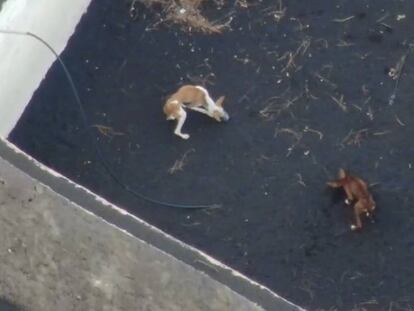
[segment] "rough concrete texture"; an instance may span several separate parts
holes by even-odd
[[[0,158],[0,235],[2,239],[0,246],[0,296],[19,305],[24,309],[36,311],[59,310],[209,310],[262,310],[261,308],[211,278],[167,254],[107,223],[44,186]]]

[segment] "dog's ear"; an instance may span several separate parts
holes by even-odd
[[[346,177],[346,173],[344,169],[342,168],[340,168],[338,173],[338,177],[341,179]]]
[[[220,107],[224,106],[223,105],[223,101],[224,103],[225,96],[222,96],[218,98],[216,102],[216,105]]]

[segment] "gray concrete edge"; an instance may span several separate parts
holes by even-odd
[[[0,139],[0,157],[28,175],[79,206],[102,219],[108,223],[153,246],[200,271],[206,274],[213,279],[226,286],[238,294],[267,310],[304,310],[278,295],[269,289],[250,279],[202,252],[178,240],[100,197],[56,172],[51,170],[20,150],[5,139]]]

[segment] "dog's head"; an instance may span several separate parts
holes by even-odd
[[[211,115],[215,120],[219,122],[224,121],[228,121],[230,118],[228,114],[224,109],[223,107],[223,103],[225,98],[225,96],[221,96],[216,102],[214,107],[212,110]]]

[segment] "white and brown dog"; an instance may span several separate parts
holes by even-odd
[[[173,133],[184,139],[188,139],[190,135],[181,132],[182,128],[187,116],[186,108],[205,114],[219,122],[229,120],[229,116],[223,107],[224,96],[221,96],[215,103],[206,89],[200,86],[184,85],[178,89],[178,91],[170,96],[167,100],[163,108],[163,110],[166,116],[167,120],[177,120],[177,124]]]

